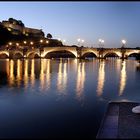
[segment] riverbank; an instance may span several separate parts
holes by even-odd
[[[136,114],[132,112],[132,108],[140,104],[140,103],[130,102],[113,102],[109,103],[109,104],[103,120],[101,124],[100,128],[97,135],[97,139],[100,138],[140,138],[140,114]]]

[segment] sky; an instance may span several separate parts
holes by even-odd
[[[104,42],[104,47],[108,48],[121,47],[121,40],[124,39],[127,41],[126,46],[129,47],[140,47],[140,2],[81,2],[47,2],[43,2],[37,1],[39,2],[0,2],[0,22],[7,20],[12,17],[18,20],[22,20],[26,27],[41,29],[43,30],[45,34],[50,33],[52,34],[53,38],[58,39],[66,40],[65,45],[78,45],[78,38],[85,40],[85,42],[80,44],[86,47],[99,47],[98,38],[104,39],[105,43]]]

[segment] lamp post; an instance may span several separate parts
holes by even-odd
[[[10,50],[13,43],[11,42],[9,42],[8,45],[8,49]]]
[[[66,41],[65,38],[64,40],[63,38],[63,45]]]
[[[43,38],[42,40],[41,38],[40,43],[39,49],[40,53],[40,60],[41,58],[41,53],[42,49],[43,45],[42,47],[43,42]]]
[[[78,43],[78,47],[80,44],[81,39],[79,38],[77,39]]]
[[[122,44],[121,50],[122,54],[122,59],[124,60],[126,58],[125,55],[125,50],[126,40],[122,39],[124,40],[121,40]]]
[[[99,41],[99,48],[103,47],[104,45],[104,40],[102,39],[97,40]]]
[[[18,49],[19,43],[16,43],[16,49]]]
[[[33,46],[34,42],[32,41],[31,40],[30,45]],[[33,50],[33,47],[32,48]]]
[[[10,47],[11,49],[12,43],[13,42],[9,42],[8,44]]]
[[[82,41],[83,45],[84,47],[84,42],[85,42],[82,38],[81,43]]]
[[[104,40],[102,39],[97,40],[99,41],[99,58],[103,58],[103,52]]]
[[[79,46],[81,42],[81,46],[82,44],[85,45],[83,43],[86,41],[83,39],[78,38],[77,40],[78,42],[78,46]]]
[[[122,48],[124,48],[126,44],[126,40],[122,39],[124,40],[121,40],[122,44]]]
[[[7,43],[11,46],[12,44],[12,42]]]
[[[27,44],[27,41],[22,42],[25,44]]]
[[[47,40],[46,43],[47,44],[50,42]]]

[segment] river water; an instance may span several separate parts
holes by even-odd
[[[83,138],[87,139],[96,137],[102,119],[109,101],[140,101],[140,63],[134,59],[125,60],[123,61],[119,59],[110,58],[105,60],[94,59],[82,60],[82,61],[75,59],[30,59],[20,60],[0,59],[0,138],[56,138],[60,139],[65,138]]]

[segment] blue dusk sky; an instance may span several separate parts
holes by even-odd
[[[93,46],[94,47],[98,47],[98,39],[101,38],[105,40],[105,44],[104,47],[121,47],[121,39],[127,39],[127,47],[136,47],[140,46],[140,2],[63,2],[43,2],[37,1],[39,2],[0,2],[0,21],[5,20],[9,20],[7,19],[11,17],[18,20],[22,20],[26,27],[41,29],[45,32],[45,35],[50,32],[53,36],[53,38],[58,38],[65,39],[67,45],[78,45],[77,39],[80,38],[85,40],[84,45],[89,47]]]

